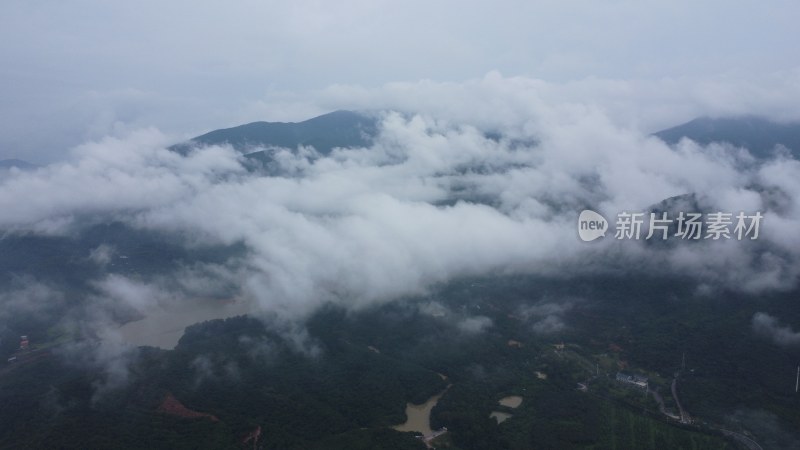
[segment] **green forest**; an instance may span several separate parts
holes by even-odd
[[[396,432],[392,427],[405,421],[405,404],[419,404],[444,391],[430,415],[431,429],[447,428],[447,432],[430,443],[438,448],[474,449],[580,448],[589,449],[667,448],[706,449],[737,448],[737,442],[721,435],[723,427],[781,445],[792,437],[760,435],[757,424],[732,420],[730,411],[749,409],[774,413],[788,431],[800,423],[796,399],[788,384],[793,356],[748,331],[752,299],[732,298],[736,313],[725,313],[730,304],[686,301],[675,280],[587,281],[576,285],[518,276],[463,280],[439,287],[428,295],[349,312],[333,305],[321,308],[300,327],[283,323],[275,316],[242,316],[188,326],[176,349],[132,348],[113,361],[92,359],[102,342],[88,337],[64,339],[41,348],[29,360],[4,365],[0,374],[0,445],[4,448],[247,448],[277,449],[344,448],[427,448],[414,432]],[[668,407],[675,408],[667,382],[680,370],[681,401],[694,417],[693,424],[682,424],[659,413],[655,401],[612,380],[620,367],[650,376],[652,388],[660,391]],[[543,333],[536,325],[544,314],[557,315],[567,326]],[[512,394],[524,399],[518,409],[499,405],[498,400]],[[489,415],[495,410],[512,416],[501,424]],[[47,331],[31,332],[33,340],[47,339]],[[736,339],[736,345],[723,345],[719,336]],[[166,407],[168,397],[180,406]],[[464,324],[483,323],[477,330]]]

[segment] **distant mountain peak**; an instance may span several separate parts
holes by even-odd
[[[243,153],[249,153],[271,147],[282,147],[294,149],[300,146],[313,146],[319,153],[326,154],[336,147],[360,147],[369,145],[377,132],[377,121],[375,117],[362,113],[344,110],[338,110],[300,122],[254,122],[230,128],[215,130],[172,147],[175,151],[185,151],[195,145],[217,145],[228,144]]]
[[[16,168],[20,170],[32,170],[38,168],[39,166],[20,159],[5,159],[0,161],[0,169],[7,169]]]
[[[690,139],[703,145],[707,145],[713,142],[726,142],[736,146],[747,148],[755,157],[762,158],[768,157],[776,145],[781,145],[789,149],[795,157],[800,157],[800,123],[779,123],[760,116],[746,115],[747,116],[713,118],[709,117],[701,117],[677,126],[653,134],[672,145],[684,138]]]

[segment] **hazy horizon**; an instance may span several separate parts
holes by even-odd
[[[457,2],[337,2],[247,2],[219,5],[213,2],[112,4],[91,0],[68,4],[47,0],[34,3],[16,0],[6,3],[0,22],[0,57],[5,63],[0,70],[0,158],[18,158],[41,164],[65,159],[75,145],[152,126],[178,141],[212,130],[259,120],[298,121],[337,109],[415,109],[436,114],[438,105],[425,104],[429,90],[476,89],[499,78],[504,91],[516,89],[519,79],[551,101],[603,108],[616,124],[649,133],[702,115],[757,114],[780,119],[799,119],[795,106],[800,98],[800,72],[794,47],[800,36],[793,18],[800,15],[796,2],[635,2],[631,1],[597,2],[512,1],[482,5]]]

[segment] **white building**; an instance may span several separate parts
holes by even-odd
[[[639,375],[631,374],[627,374],[622,372],[618,372],[616,376],[616,380],[625,384],[645,390],[648,390],[649,385],[648,378]]]

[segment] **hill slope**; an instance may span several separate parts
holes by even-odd
[[[20,159],[5,159],[0,161],[0,169],[7,169],[16,168],[22,170],[32,170],[38,168],[39,166]]]
[[[312,146],[321,153],[326,154],[336,147],[356,147],[368,145],[377,128],[376,119],[356,112],[339,110],[301,122],[255,122],[231,128],[215,130],[192,139],[188,142],[173,146],[173,150],[184,151],[193,145],[210,145],[229,144],[243,153],[248,153],[264,147],[278,147],[295,148],[301,145]]]
[[[735,118],[698,118],[684,124],[654,133],[658,137],[670,144],[676,143],[685,137],[704,145],[714,142],[727,142],[734,145],[748,148],[755,157],[762,158],[767,157],[775,146],[779,144],[788,148],[796,158],[800,155],[800,123],[777,123],[757,116],[748,116]]]

